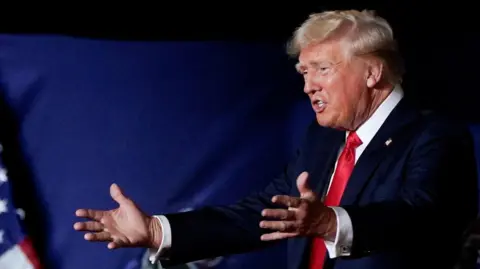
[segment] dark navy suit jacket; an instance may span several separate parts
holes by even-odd
[[[371,269],[452,268],[461,246],[462,234],[469,222],[475,218],[477,210],[476,168],[471,137],[467,127],[433,114],[423,115],[411,106],[405,97],[391,113],[358,160],[343,196],[341,206],[346,209],[352,221],[353,229],[353,243],[350,256],[326,260],[327,268],[342,269],[367,268]],[[313,123],[307,132],[305,141],[298,151],[296,156],[281,175],[273,180],[264,190],[257,192],[233,205],[221,207],[208,207],[191,212],[167,214],[172,230],[172,248],[168,254],[170,261],[162,261],[163,266],[205,258],[251,251],[271,245],[260,240],[260,235],[268,231],[259,228],[262,209],[276,207],[269,202],[275,194],[299,195],[296,185],[296,178],[303,170],[310,173],[309,184],[321,195],[326,191],[338,153],[345,140],[345,132],[326,128]],[[310,240],[306,238],[295,238],[288,241],[288,269],[307,268]],[[391,144],[384,143],[391,138]]]

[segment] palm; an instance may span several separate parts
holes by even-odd
[[[135,205],[122,205],[118,208],[110,211],[106,214],[102,220],[105,227],[110,233],[114,239],[114,241],[119,240],[128,245],[136,246],[144,242],[148,239],[148,226],[145,220],[145,217]]]
[[[88,221],[75,223],[74,228],[77,230],[86,231],[90,232],[85,235],[85,239],[92,241],[104,241],[109,242],[109,248],[147,246],[149,242],[149,234],[148,223],[149,217],[138,208],[133,201],[125,197],[118,186],[114,184],[110,190],[112,198],[119,203],[119,207],[115,209],[107,211],[94,210],[90,209],[83,209],[77,210],[77,216],[91,219]]]

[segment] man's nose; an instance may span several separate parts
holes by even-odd
[[[304,91],[307,94],[312,93],[310,92],[318,91],[320,88],[318,84],[313,82],[313,80],[307,77],[305,80]]]

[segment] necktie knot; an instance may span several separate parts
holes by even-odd
[[[363,143],[356,133],[357,132],[350,132],[347,138],[346,145],[346,147],[354,149],[361,145]]]

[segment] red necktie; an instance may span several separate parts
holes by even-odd
[[[348,136],[343,150],[338,160],[334,176],[331,183],[330,188],[324,202],[325,206],[338,206],[342,197],[344,191],[355,164],[355,149],[362,144],[362,142],[355,132],[351,132]],[[326,255],[326,247],[323,238],[314,238],[312,242],[312,246],[310,260],[310,269],[322,269]]]

